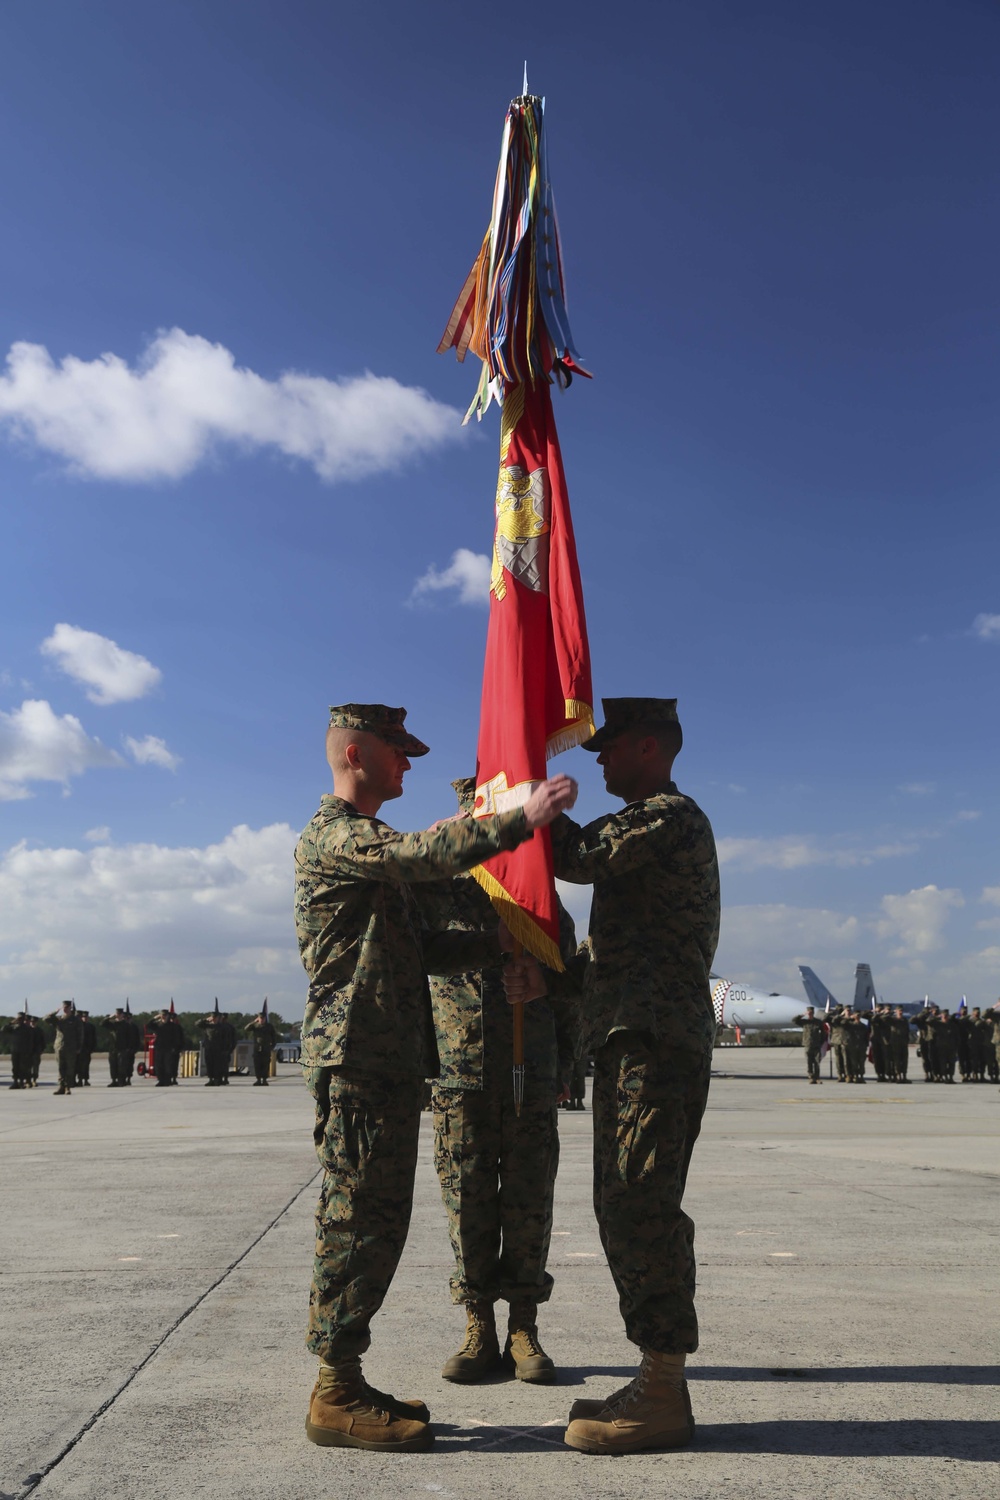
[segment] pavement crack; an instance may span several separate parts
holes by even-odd
[[[44,1468],[30,1475],[20,1489],[18,1500],[24,1500],[36,1491],[39,1487],[74,1449],[104,1414],[108,1412],[169,1339],[250,1254],[290,1210],[322,1173],[322,1168],[317,1168],[279,1211],[231,1263],[191,1303],[165,1330],[142,1360],[133,1367],[125,1379],[88,1419]]]

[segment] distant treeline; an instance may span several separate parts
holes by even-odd
[[[176,1011],[176,1018],[185,1033],[185,1045],[196,1049],[205,1032],[196,1023],[212,1012],[208,1010]],[[242,1040],[248,1034],[243,1030],[260,1012],[256,1011],[248,1013],[229,1011],[226,1016],[236,1030],[238,1039]],[[279,1037],[298,1036],[298,1023],[287,1023],[278,1012],[269,1009],[269,1018]],[[110,1038],[103,1018],[91,1013],[90,1020],[94,1023],[97,1033],[96,1052],[108,1051]],[[146,1023],[159,1014],[158,1010],[132,1011],[132,1017],[142,1037]],[[0,1055],[9,1055],[11,1038],[9,1032],[0,1031]],[[52,1047],[56,1030],[50,1025],[46,1026],[36,1015],[36,1023],[42,1025],[46,1036],[47,1047]],[[13,1023],[14,1017],[2,1017],[0,1027]]]

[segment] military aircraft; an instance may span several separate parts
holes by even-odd
[[[762,993],[714,973],[710,975],[711,990],[717,1024],[738,1027],[741,1032],[764,1029],[786,1029],[795,1026],[795,1018],[804,1012],[805,1007],[802,1001],[776,992]],[[819,1012],[836,1007],[838,1002],[810,967],[800,964],[799,969],[809,1003]],[[856,985],[853,1003],[855,1010],[868,1010],[877,1002],[871,969],[868,964],[858,964],[856,971]]]
[[[852,1004],[855,1011],[867,1011],[877,1004],[886,1002],[876,995],[871,967],[867,964],[857,964],[855,976],[855,992]],[[831,1009],[839,1003],[810,967],[799,965],[800,973],[809,1002],[817,1010]],[[899,1006],[905,1016],[911,1018],[921,1010],[925,1002],[902,1002]]]
[[[712,999],[717,1024],[738,1027],[740,1031],[791,1028],[795,1017],[804,1012],[803,1001],[776,992],[768,993],[759,992],[737,982],[712,973],[710,977]]]

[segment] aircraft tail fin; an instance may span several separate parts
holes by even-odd
[[[859,963],[856,968],[856,984],[854,1002],[854,1009],[858,1011],[875,1007],[877,1000],[871,968],[868,964]]]
[[[826,1009],[837,1004],[835,998],[810,967],[803,965],[799,965],[799,970],[808,1000],[817,1009]]]

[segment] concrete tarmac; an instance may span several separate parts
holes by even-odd
[[[302,1431],[315,1363],[303,1346],[318,1176],[311,1140],[311,1101],[292,1066],[264,1091],[241,1077],[219,1090],[192,1079],[166,1090],[136,1078],[130,1090],[107,1090],[103,1060],[93,1059],[94,1086],[55,1098],[53,1061],[46,1058],[38,1090],[0,1093],[2,1388],[0,1500],[189,1500],[336,1500],[670,1495],[671,1500],[854,1500],[871,1493],[897,1500],[1000,1495],[999,1090],[987,1085],[807,1085],[797,1049],[720,1050],[708,1114],[692,1166],[687,1205],[697,1224],[701,1348],[688,1364],[698,1437],[685,1452],[611,1459],[574,1453],[561,1440],[571,1400],[612,1391],[635,1372],[636,1352],[625,1340],[590,1207],[591,1115],[563,1113],[552,1258],[555,1292],[539,1318],[543,1343],[560,1367],[560,1384],[535,1388],[503,1377],[470,1387],[440,1381],[440,1364],[460,1345],[464,1317],[448,1300],[450,1251],[430,1153],[430,1116],[425,1114],[413,1225],[398,1276],[375,1326],[365,1371],[374,1385],[429,1401],[438,1436],[429,1453],[392,1457],[311,1446]]]

